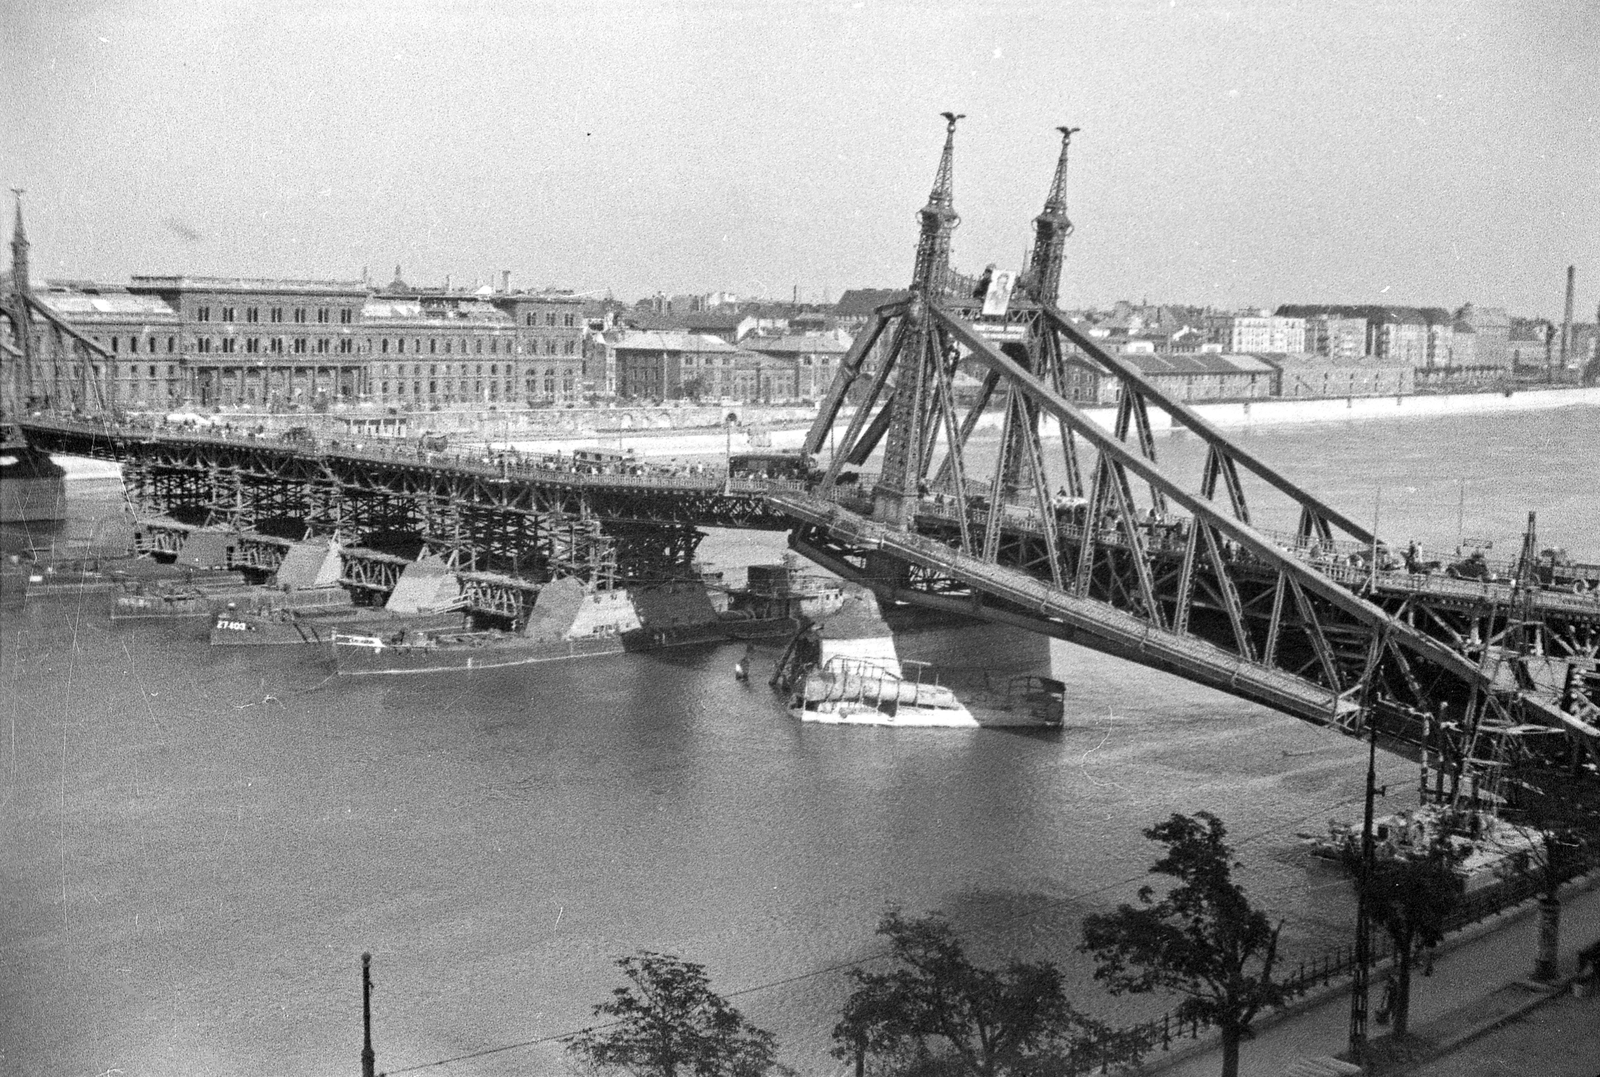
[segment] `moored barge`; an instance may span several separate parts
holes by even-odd
[[[729,592],[727,608],[721,610],[704,580],[599,588],[566,578],[542,585],[527,623],[519,630],[466,631],[401,625],[392,631],[338,627],[331,636],[336,670],[343,675],[418,673],[491,668],[739,640],[788,639],[810,618],[838,609],[843,600],[843,588],[835,581],[800,574],[792,557],[779,565],[749,567],[747,588]]]

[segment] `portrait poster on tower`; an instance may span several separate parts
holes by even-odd
[[[1017,275],[1015,271],[1004,270],[994,272],[985,294],[982,312],[983,316],[1001,316],[1006,313]]]

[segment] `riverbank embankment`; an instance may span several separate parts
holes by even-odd
[[[1524,390],[1508,393],[1415,394],[1400,396],[1307,399],[1271,399],[1194,403],[1189,406],[1218,429],[1247,431],[1254,428],[1324,423],[1405,420],[1449,415],[1498,414],[1576,407],[1600,407],[1599,386]],[[593,433],[588,435],[540,438],[513,442],[515,449],[526,452],[552,452],[594,446],[633,451],[638,456],[708,456],[755,451],[798,449],[804,442],[808,428],[796,422],[781,428],[734,426],[728,429]],[[1108,431],[1114,428],[1116,407],[1083,408],[1088,417]],[[998,432],[1003,421],[1003,412],[996,410],[981,416],[975,428],[979,432]],[[1171,432],[1177,427],[1165,412],[1151,408],[1152,431],[1158,435]],[[1047,417],[1040,424],[1046,437],[1056,434],[1055,421]]]
[[[752,406],[723,409],[694,408],[592,409],[562,413],[563,422],[554,428],[509,430],[491,418],[477,434],[523,453],[569,452],[576,448],[603,447],[650,457],[707,457],[756,451],[797,449],[803,444],[813,414],[795,407],[767,408]],[[1518,390],[1513,392],[1433,394],[1305,399],[1283,398],[1192,403],[1193,410],[1215,427],[1226,430],[1319,423],[1377,421],[1454,415],[1541,411],[1577,406],[1600,407],[1600,386]],[[121,469],[109,462],[58,457],[70,480],[118,478]],[[1115,407],[1084,408],[1091,419],[1109,431],[1115,423]],[[1175,427],[1167,413],[1151,409],[1152,432],[1170,433]],[[979,418],[977,431],[999,431],[1003,415],[998,409]],[[1046,437],[1054,433],[1054,421],[1046,418],[1041,425]],[[582,416],[596,423],[586,428],[576,421]],[[725,423],[729,413],[739,416],[737,423]]]

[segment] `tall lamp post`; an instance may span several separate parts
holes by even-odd
[[[373,990],[370,971],[371,953],[362,953],[363,1030],[363,1047],[361,1055],[362,1077],[375,1077],[375,1054],[372,1043],[371,1030],[371,1014],[370,999]]]
[[[1367,893],[1370,881],[1374,850],[1373,821],[1376,790],[1375,773],[1376,729],[1369,716],[1369,755],[1366,781],[1357,913],[1354,965],[1352,983],[1348,1053],[1352,1061],[1359,1064],[1366,1050],[1369,1001],[1369,980],[1371,927]]]

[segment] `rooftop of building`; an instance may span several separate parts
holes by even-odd
[[[674,352],[720,352],[732,353],[741,350],[716,337],[679,331],[627,330],[615,330],[605,334],[605,342],[614,349]]]
[[[34,289],[33,295],[62,317],[71,319],[169,321],[176,322],[180,317],[172,307],[158,296],[137,294],[112,286],[95,286],[85,287],[77,282],[65,286],[52,281],[45,289]]]
[[[1255,354],[1206,352],[1165,354],[1133,353],[1122,357],[1145,373],[1183,375],[1231,374],[1271,374],[1278,368],[1275,364]]]
[[[733,330],[739,328],[742,324],[755,318],[755,314],[733,309],[718,309],[714,310],[690,313],[683,316],[683,323],[689,330]]]
[[[1450,325],[1453,320],[1452,315],[1442,307],[1419,307],[1400,305],[1368,304],[1283,304],[1278,307],[1276,313],[1281,316],[1359,318],[1371,322],[1394,324],[1407,324]]]
[[[368,282],[360,280],[351,281],[303,279],[180,275],[133,275],[130,279],[130,290],[194,292],[230,292],[268,294],[306,294],[336,296],[365,296],[373,290]]]
[[[364,322],[408,323],[436,327],[443,324],[464,322],[470,325],[484,325],[511,328],[515,323],[510,316],[490,303],[473,300],[450,306],[428,305],[422,299],[382,296],[369,298],[362,307],[361,315]]]
[[[771,355],[780,354],[842,354],[848,351],[852,342],[850,335],[839,329],[820,333],[791,333],[776,337],[748,337],[741,341],[741,346],[746,349]]]

